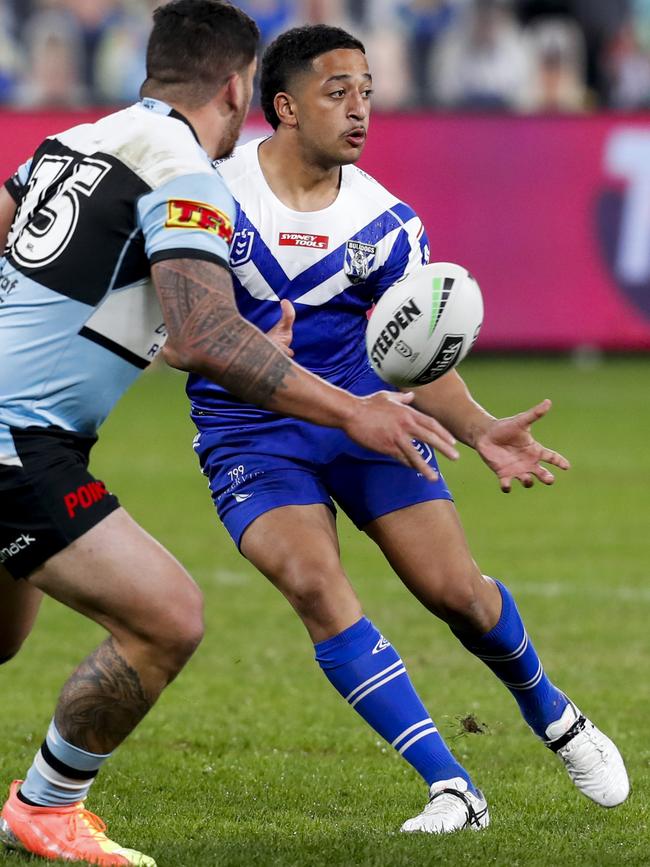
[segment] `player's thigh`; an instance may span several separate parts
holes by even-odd
[[[429,609],[451,623],[462,624],[468,618],[476,621],[476,626],[483,629],[491,628],[498,617],[500,606],[499,592],[493,582],[485,578],[472,557],[463,528],[454,505],[450,500],[440,499],[415,504],[386,514],[369,523],[364,529],[378,545],[397,574],[412,593]]]
[[[169,642],[197,643],[202,633],[202,597],[199,589],[180,563],[161,545],[133,520],[123,508],[118,508],[62,550],[48,559],[29,575],[29,583],[61,602],[98,622],[118,638],[138,637],[162,646]]]
[[[14,578],[0,565],[0,664],[15,655],[30,632],[38,612],[42,598],[41,591],[24,580]]]
[[[240,547],[244,556],[280,590],[300,615],[314,641],[319,641],[339,633],[357,621],[363,615],[358,599],[342,567],[334,515],[328,506],[321,504],[281,506],[266,512],[250,524],[242,536]]]

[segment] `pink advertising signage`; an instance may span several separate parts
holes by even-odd
[[[467,267],[480,282],[486,301],[486,320],[476,348],[553,350],[589,346],[615,350],[650,350],[650,116],[533,117],[408,115],[374,115],[361,166],[417,210],[429,234],[432,260],[457,262]],[[0,112],[3,145],[0,164],[4,178],[31,153],[45,135],[100,116],[100,112],[77,114]],[[260,134],[267,128],[253,117],[250,132]]]

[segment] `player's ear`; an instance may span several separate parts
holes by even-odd
[[[232,72],[228,77],[222,86],[221,91],[223,95],[223,101],[230,110],[236,112],[240,111],[245,98],[245,87],[241,75],[236,72]]]
[[[291,95],[285,92],[278,92],[274,98],[274,107],[281,124],[293,128],[298,127],[298,119],[296,113],[296,108],[295,103]]]

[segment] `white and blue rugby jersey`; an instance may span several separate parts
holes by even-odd
[[[54,426],[92,436],[123,392],[158,353],[167,338],[156,293],[150,279],[150,264],[167,258],[201,258],[227,265],[235,212],[234,202],[188,123],[165,103],[148,99],[93,123],[81,125],[45,140],[33,156],[5,185],[19,206],[0,266],[0,464],[19,464],[9,427]]]
[[[316,212],[297,212],[284,205],[268,187],[258,161],[258,148],[263,139],[254,140],[236,149],[232,157],[220,163],[219,170],[234,197],[237,209],[236,229],[229,256],[240,313],[266,333],[280,317],[279,301],[287,297],[296,308],[292,347],[298,363],[336,385],[348,388],[369,370],[365,347],[367,312],[391,284],[429,260],[428,240],[421,222],[414,211],[356,166],[343,166],[339,194],[332,205]],[[246,404],[206,379],[191,375],[187,389],[195,413],[207,412],[217,425],[235,426],[276,417],[271,413]]]

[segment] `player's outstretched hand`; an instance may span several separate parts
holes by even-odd
[[[292,303],[287,299],[280,300],[281,316],[279,320],[267,333],[267,337],[273,341],[277,347],[290,357],[294,357],[294,352],[291,348],[291,344],[293,335],[293,324],[295,320],[295,309]]]
[[[408,406],[415,396],[411,393],[381,391],[359,399],[359,409],[345,427],[346,433],[357,442],[366,447],[394,457],[402,463],[415,469],[426,478],[435,481],[439,475],[424,460],[412,440],[427,443],[449,459],[456,460],[458,456],[453,435],[434,419]]]
[[[514,479],[518,479],[525,488],[532,487],[535,478],[547,485],[553,484],[556,478],[547,468],[541,465],[543,461],[564,470],[570,469],[569,461],[560,454],[545,447],[534,439],[530,431],[532,424],[547,414],[552,405],[550,400],[546,399],[534,407],[509,418],[495,419],[478,437],[475,444],[476,450],[483,460],[495,473],[499,479],[501,490],[507,494],[510,490]]]

